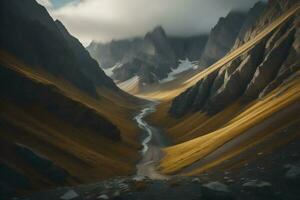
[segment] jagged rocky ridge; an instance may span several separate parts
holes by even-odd
[[[169,113],[174,116],[180,117],[189,112],[198,111],[206,112],[211,115],[223,110],[227,106],[239,99],[243,102],[248,102],[259,97],[266,95],[280,84],[286,79],[294,74],[299,68],[299,58],[300,54],[299,41],[299,15],[287,21],[261,41],[252,49],[234,60],[225,65],[219,70],[213,73],[201,80],[194,86],[188,89],[173,100]],[[250,26],[245,34],[243,39],[238,38],[233,48],[236,48],[253,37],[282,13],[282,9],[274,2],[269,2],[266,12],[260,17],[254,26]],[[290,0],[290,4],[286,8],[291,7],[294,2]]]
[[[120,82],[126,81],[136,75],[140,76],[140,82],[146,84],[157,82],[167,77],[170,72],[178,66],[178,61],[187,58],[192,61],[199,61],[199,65],[201,69],[210,65],[227,54],[233,46],[238,38],[243,38],[247,28],[251,26],[261,14],[265,7],[265,3],[257,3],[248,13],[233,11],[229,13],[226,17],[222,17],[216,25],[211,31],[209,35],[201,35],[190,37],[181,37],[167,36],[162,27],[157,27],[151,32],[147,33],[144,38],[136,38],[124,40],[119,40],[104,44],[100,43],[92,42],[87,48],[91,55],[100,63],[102,68],[107,69],[112,68],[112,77],[115,81]]]
[[[225,18],[221,17],[215,27],[211,30],[208,41],[207,42],[202,55],[201,56],[199,63],[200,66],[205,67],[209,66],[215,62],[219,59],[226,55],[226,54],[232,47],[237,37],[245,19],[246,15],[245,13],[241,12],[230,12]]]
[[[225,18],[220,18],[217,24],[211,31],[209,38],[199,62],[199,66],[205,67],[209,66],[218,60],[226,55],[232,48],[237,40],[244,38],[246,33],[249,28],[251,28],[256,21],[264,10],[266,5],[262,2],[258,2],[246,13],[234,11],[229,13]]]
[[[180,59],[198,60],[201,55],[207,39],[207,35],[202,35],[184,38],[182,37],[175,37],[167,36],[163,28],[158,26],[154,30],[146,34],[144,38],[138,38],[123,40],[119,40],[104,44],[93,42],[86,48],[94,58],[100,63],[101,67],[105,69],[113,67],[117,65],[113,70],[112,78],[117,81],[122,82],[128,80],[137,74],[140,78],[142,83],[153,83],[164,78],[166,78],[171,69],[177,67],[178,61]]]

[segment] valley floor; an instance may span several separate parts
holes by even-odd
[[[37,193],[25,198],[21,198],[18,200],[41,200],[63,199],[82,200],[104,199],[127,200],[136,200],[140,199],[147,200],[171,200],[204,199],[242,199],[246,200],[255,199],[274,199],[297,200],[300,194],[299,188],[300,184],[300,163],[296,161],[300,159],[300,151],[299,153],[300,140],[292,142],[285,148],[280,149],[274,154],[263,156],[258,154],[256,160],[250,163],[245,163],[244,166],[234,166],[231,170],[225,171],[220,167],[196,177],[173,177],[168,180],[151,180],[146,178],[126,177],[121,177],[83,186],[59,188],[60,189]],[[299,126],[293,128],[299,130]]]

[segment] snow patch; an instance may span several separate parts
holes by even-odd
[[[114,70],[119,68],[123,66],[123,64],[121,63],[116,63],[115,65],[109,68],[102,68],[106,75],[110,77],[114,74],[113,73]]]
[[[175,79],[177,75],[188,70],[194,70],[198,69],[197,61],[190,61],[190,60],[186,58],[185,60],[179,60],[179,64],[177,68],[172,70],[168,75],[168,77],[159,81],[161,83],[163,83],[171,81]]]

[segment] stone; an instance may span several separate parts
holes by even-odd
[[[103,194],[99,196],[98,195],[97,199],[108,200],[109,199],[108,195],[104,194]]]
[[[203,186],[212,190],[222,192],[230,192],[228,186],[222,183],[218,182],[211,182],[209,183],[203,185]]]
[[[65,200],[71,200],[76,198],[79,197],[79,193],[78,195],[74,190],[69,190],[61,196],[60,199]]]
[[[298,179],[300,178],[300,167],[295,165],[289,165],[285,167],[289,168],[290,169],[286,172],[285,177],[285,178],[293,180]]]
[[[200,178],[193,178],[192,181],[192,183],[200,183],[200,181],[201,183]]]
[[[242,186],[247,187],[256,187],[260,188],[265,187],[271,187],[272,185],[271,183],[264,181],[255,180],[251,180],[247,182],[242,185]]]
[[[230,200],[235,199],[233,195],[230,191],[227,185],[224,184],[219,182],[210,182],[210,183],[203,185],[202,191],[204,199],[224,200]]]

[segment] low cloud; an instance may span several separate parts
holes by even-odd
[[[44,6],[49,9],[50,8],[52,7],[52,4],[50,0],[36,0],[38,3]]]
[[[82,0],[75,3],[71,3],[57,9],[48,8],[53,18],[61,20],[71,33],[81,40],[83,44],[87,45],[91,40],[95,40],[105,42],[114,39],[118,39],[136,36],[141,36],[158,25],[162,25],[168,35],[187,36],[203,33],[208,33],[221,16],[226,16],[230,10],[246,10],[253,6],[257,0],[193,0],[113,0]],[[39,0],[47,3],[47,0]]]

